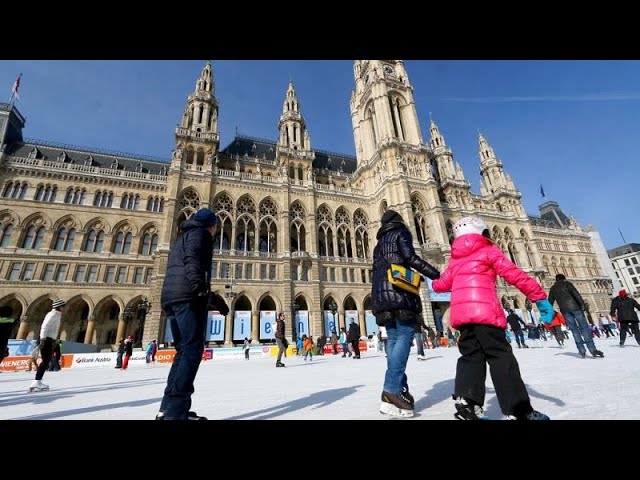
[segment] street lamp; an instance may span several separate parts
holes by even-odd
[[[136,342],[137,346],[142,346],[142,339],[144,327],[145,320],[147,315],[151,308],[151,304],[146,297],[137,307],[138,328],[136,332]]]
[[[124,311],[124,313],[123,317],[126,325],[125,330],[125,336],[128,329],[129,322],[133,319],[133,309],[130,307],[126,307]]]
[[[293,304],[293,312],[294,312],[292,324],[292,342],[297,342],[297,336],[296,319],[297,313],[300,309],[300,307],[296,300]]]
[[[337,333],[338,328],[336,319],[337,307],[336,303],[335,302],[332,297],[328,306],[333,316],[334,324],[334,328]],[[331,331],[327,333],[331,334]]]

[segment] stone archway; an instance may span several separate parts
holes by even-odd
[[[30,339],[37,339],[40,333],[40,329],[45,316],[51,310],[53,301],[47,294],[37,299],[28,306],[27,313],[29,321],[25,338]]]
[[[92,306],[89,301],[81,296],[75,296],[67,302],[61,322],[61,328],[60,339],[69,342],[74,342],[83,343],[86,336],[89,318]]]
[[[23,312],[23,304],[21,300],[17,298],[16,294],[12,294],[0,299],[0,307],[8,307],[10,310],[9,317],[15,319],[13,326],[12,331],[9,337],[11,339],[17,338],[18,333],[20,325],[20,320],[22,316]]]
[[[96,306],[94,316],[94,329],[87,332],[90,338],[86,339],[85,343],[97,344],[99,348],[105,346],[111,346],[117,342],[118,323],[122,312],[120,304],[115,298],[109,296],[100,301]]]

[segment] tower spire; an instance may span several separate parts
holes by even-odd
[[[303,117],[300,112],[300,105],[298,99],[292,80],[290,78],[283,105],[282,113],[279,122],[279,128],[280,132],[278,145],[296,150],[310,151],[311,147],[310,136]]]
[[[195,83],[195,89],[188,97],[181,123],[176,130],[176,150],[174,154],[174,162],[176,166],[181,166],[183,161],[187,164],[195,164],[201,166],[210,166],[211,160],[217,154],[219,145],[218,124],[218,102],[214,95],[215,87],[211,62],[207,61]]]

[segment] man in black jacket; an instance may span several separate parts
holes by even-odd
[[[204,346],[210,289],[210,277],[213,249],[213,238],[217,230],[218,217],[210,209],[201,209],[190,219],[182,223],[181,228],[183,233],[176,241],[169,255],[161,297],[161,304],[173,334],[176,352],[167,382],[157,419],[174,420],[207,420],[190,411],[191,397],[194,390],[193,384],[200,364]],[[229,312],[225,305],[220,305],[220,313],[224,315]]]
[[[582,358],[586,357],[585,343],[593,357],[604,357],[603,353],[596,348],[593,338],[583,312],[587,309],[584,301],[580,294],[571,282],[567,281],[565,275],[561,274],[556,274],[556,281],[549,291],[548,301],[552,306],[556,300],[560,310],[567,323],[567,327],[571,330],[576,345]]]
[[[385,326],[388,337],[387,342],[387,368],[381,400],[380,412],[394,416],[405,417],[413,417],[414,399],[410,393],[405,370],[414,336],[414,325],[419,322],[422,306],[419,295],[395,287],[387,280],[387,271],[392,263],[410,268],[432,279],[437,279],[440,275],[438,270],[417,256],[414,249],[411,234],[400,215],[392,210],[387,210],[381,219],[381,226],[377,234],[378,242],[374,250],[373,261],[372,300],[372,309],[378,325]]]
[[[625,289],[619,291],[619,295],[615,298],[612,301],[610,313],[611,316],[617,316],[617,320],[620,325],[620,346],[623,347],[625,342],[627,329],[629,329],[633,334],[638,344],[640,345],[640,341],[639,320],[634,308],[640,310],[640,304],[628,295]]]
[[[353,318],[350,321],[348,332],[348,339],[353,349],[354,354],[353,359],[361,359],[360,354],[359,345],[361,333],[359,325],[355,322]]]
[[[526,327],[526,325],[522,319],[511,309],[509,309],[509,315],[507,316],[507,320],[513,332],[517,342],[518,348],[529,348],[525,342],[522,326]]]

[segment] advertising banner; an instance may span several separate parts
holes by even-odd
[[[210,311],[209,314],[207,334],[205,338],[208,341],[224,341],[225,327],[226,318],[217,312]]]
[[[244,340],[245,337],[248,338],[251,336],[251,311],[235,311],[234,323],[233,332],[233,340]]]
[[[339,333],[338,322],[338,315],[337,311],[334,317],[331,311],[325,310],[324,312],[323,310],[324,318],[325,335],[330,336],[332,331]]]
[[[299,311],[295,313],[295,318],[296,332],[298,337],[305,335],[309,336],[309,311]]]
[[[345,321],[346,329],[347,333],[349,330],[349,326],[352,319],[358,326],[359,324],[358,315],[358,311],[348,310],[346,311],[345,312]],[[360,333],[363,334],[363,332]]]
[[[259,336],[260,340],[271,340],[275,339],[276,325],[276,311],[260,311],[260,325]]]
[[[376,319],[371,310],[365,310],[365,318],[366,334],[367,336],[376,335],[378,330],[378,327],[376,323]]]

